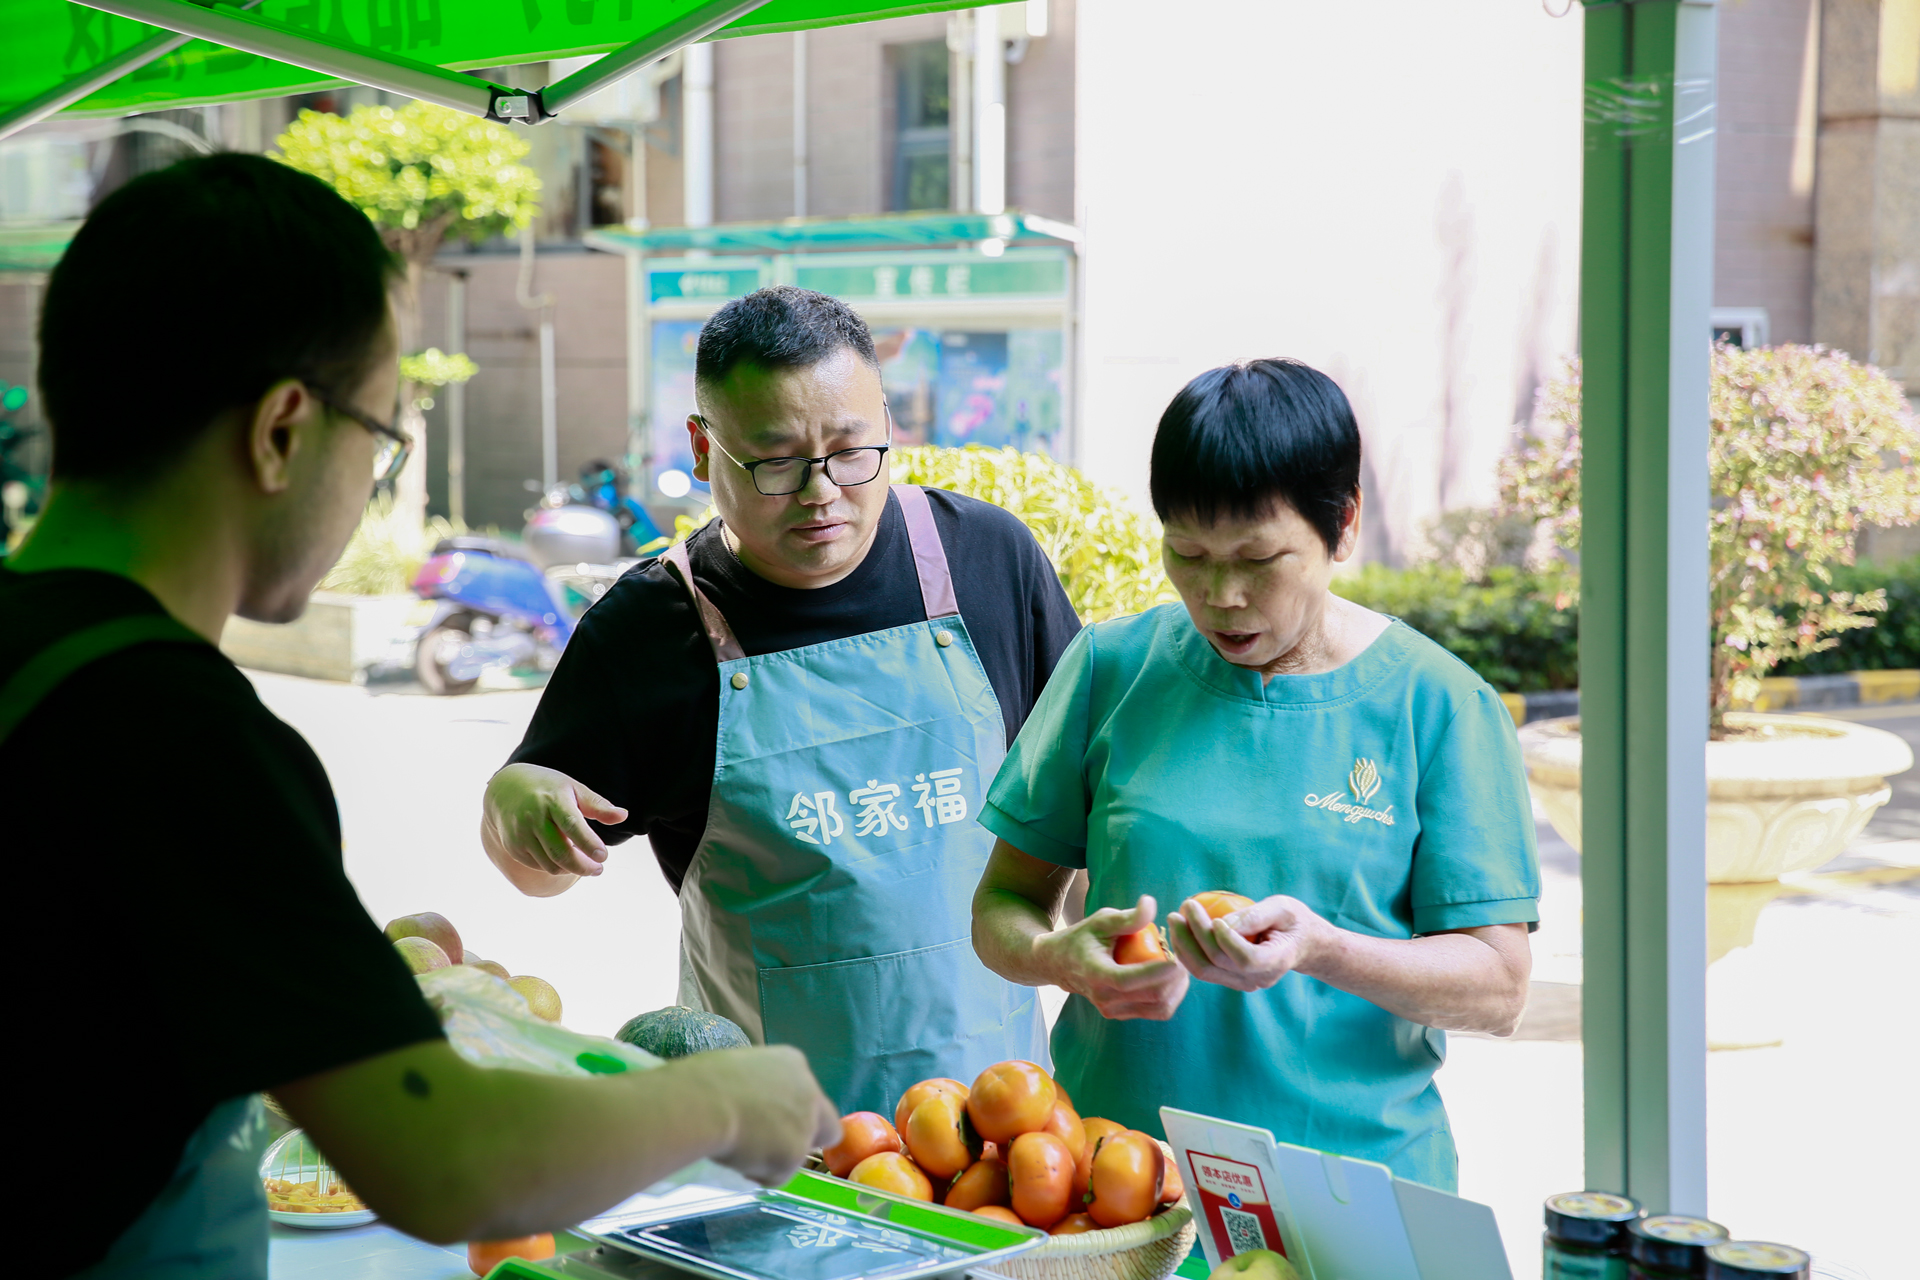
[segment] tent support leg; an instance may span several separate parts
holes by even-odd
[[[1581,315],[1583,452],[1580,672],[1583,752],[1585,1166],[1588,1187],[1630,1194],[1654,1212],[1706,1213],[1705,1084],[1705,752],[1708,706],[1708,399],[1712,246],[1716,12],[1711,0],[1589,0],[1585,13],[1586,105]]]

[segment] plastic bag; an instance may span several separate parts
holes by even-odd
[[[576,1033],[534,1016],[524,998],[503,979],[464,964],[417,975],[423,994],[438,1013],[450,1044],[462,1058],[479,1066],[512,1068],[566,1076],[616,1074],[631,1069],[649,1069],[661,1065],[662,1060],[637,1048],[615,1040]]]

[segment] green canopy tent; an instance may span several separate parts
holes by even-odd
[[[1657,1211],[1706,1212],[1704,748],[1707,705],[1707,345],[1711,271],[1717,13],[1712,0],[1583,0],[1586,48],[1581,330],[1584,458],[1582,635],[1585,1133],[1587,1185],[1625,1191]],[[56,112],[109,115],[270,96],[357,82],[499,119],[534,124],[654,59],[696,41],[970,7],[967,0],[895,4],[858,0],[365,0],[262,0],[257,9],[177,0],[0,0],[0,137]],[[463,72],[593,53],[606,57],[534,92],[496,84]],[[1166,20],[1208,20],[1206,9],[1166,9]]]

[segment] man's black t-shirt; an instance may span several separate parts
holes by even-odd
[[[645,833],[666,876],[677,891],[703,835],[710,801],[718,725],[719,679],[715,656],[682,584],[657,560],[632,569],[587,613],[563,655],[513,760],[556,769],[630,811],[626,822],[596,829],[610,842]],[[1004,509],[963,495],[929,488],[931,510],[949,563],[963,620],[1000,704],[1008,742],[1024,722],[1055,664],[1081,626],[1050,563],[1028,529]],[[794,589],[768,582],[745,568],[727,546],[717,521],[695,534],[688,547],[695,580],[729,622],[747,655],[779,652],[923,621],[926,616],[899,500],[890,495],[871,550],[852,575],[826,588]]]
[[[365,911],[343,869],[338,814],[324,769],[304,739],[262,706],[250,683],[212,644],[148,643],[100,659],[58,684],[0,746],[0,838],[13,881],[5,950],[16,997],[11,1030],[18,1110],[27,1118],[14,1154],[22,1173],[13,1204],[54,1275],[67,1275],[96,1261],[169,1180],[189,1137],[218,1103],[441,1035],[439,1022],[404,965]],[[49,643],[100,621],[164,612],[153,596],[129,579],[97,571],[0,571],[0,685]]]

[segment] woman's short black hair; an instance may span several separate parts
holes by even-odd
[[[717,387],[742,363],[765,369],[804,368],[821,362],[840,350],[849,349],[877,371],[880,367],[868,324],[846,302],[818,292],[789,285],[768,286],[725,304],[701,328],[696,353],[696,384]]]
[[[1150,491],[1154,508],[1162,520],[1178,515],[1209,523],[1221,517],[1256,519],[1282,500],[1308,521],[1333,552],[1359,493],[1362,445],[1352,407],[1341,389],[1324,374],[1295,359],[1275,358],[1236,362],[1196,376],[1176,395],[1160,419],[1151,454]]]
[[[398,266],[367,216],[314,177],[259,155],[220,154],[192,158],[135,179],[102,200],[79,230],[49,279],[40,320],[39,380],[51,425],[56,478],[139,475],[183,452],[225,410],[250,404],[280,380],[294,376],[333,396],[350,396],[370,372],[388,316],[388,288]]]

